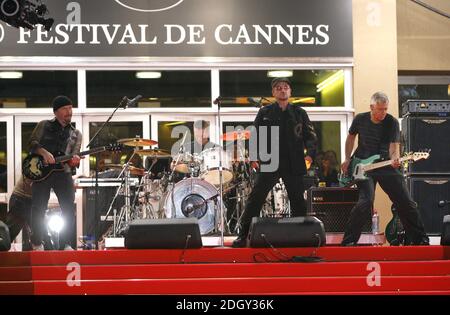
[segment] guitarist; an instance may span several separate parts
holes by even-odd
[[[424,226],[416,204],[411,198],[399,169],[400,164],[398,160],[400,156],[400,136],[398,119],[387,113],[389,101],[387,95],[381,92],[376,92],[370,99],[370,111],[356,115],[348,134],[345,145],[345,154],[346,158],[341,167],[343,173],[347,173],[356,137],[358,134],[358,146],[354,153],[355,157],[362,159],[378,154],[385,159],[393,159],[392,165],[368,172],[368,179],[356,182],[359,190],[359,200],[353,209],[347,222],[344,236],[341,246],[352,246],[357,244],[364,224],[370,216],[373,206],[376,184],[379,183],[381,188],[385,191],[398,210],[399,217],[404,227],[406,234],[412,245],[429,245],[429,240],[424,230]]]
[[[60,236],[60,247],[69,250],[76,244],[72,244],[75,233],[75,210],[74,203],[75,191],[72,176],[72,172],[74,168],[79,166],[80,158],[78,155],[74,155],[72,159],[64,164],[64,168],[60,171],[52,171],[49,176],[43,180],[34,182],[32,186],[32,199],[31,240],[33,250],[43,250],[44,248],[42,243],[43,239],[45,210],[47,209],[51,189],[53,189],[58,199],[62,212],[65,224]],[[80,131],[76,130],[71,124],[73,103],[67,96],[57,96],[53,101],[53,109],[55,117],[51,120],[44,120],[38,123],[31,136],[30,141],[30,152],[42,156],[45,164],[55,164],[55,156],[60,153],[69,154],[75,154],[80,152],[82,137]]]

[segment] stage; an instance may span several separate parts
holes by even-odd
[[[171,295],[290,295],[294,294],[327,295],[367,294],[372,295],[450,294],[450,246],[369,246],[347,247],[326,246],[318,248],[254,248],[204,247],[199,249],[143,250],[94,250],[30,252],[0,252],[0,295],[89,295],[134,294]]]

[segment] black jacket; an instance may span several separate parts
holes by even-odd
[[[299,106],[288,104],[287,110],[289,117],[287,121],[287,137],[290,165],[293,174],[298,175],[306,174],[306,167],[304,159],[305,155],[305,148],[307,152],[306,154],[314,158],[316,153],[318,138],[313,126],[305,110]],[[273,103],[260,109],[255,119],[254,124],[257,131],[260,126],[267,126],[268,131],[267,144],[268,152],[271,152],[270,144],[271,140],[270,126],[280,126],[281,121],[280,117],[281,109],[277,103]],[[268,164],[270,162],[263,162],[260,158],[260,151],[258,147],[258,160],[263,164]],[[260,132],[258,132],[258,136],[260,136]],[[277,143],[279,143],[279,139],[277,139]]]

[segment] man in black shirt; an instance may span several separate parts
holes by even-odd
[[[43,250],[42,239],[43,241],[45,211],[47,208],[51,189],[53,189],[58,199],[62,212],[65,224],[60,236],[60,248],[68,250],[75,246],[73,241],[75,234],[75,210],[74,203],[75,191],[72,176],[72,171],[79,165],[80,157],[76,154],[80,152],[81,142],[81,133],[71,125],[72,113],[72,101],[65,96],[58,96],[53,101],[53,109],[55,116],[52,120],[44,120],[38,123],[31,136],[30,141],[30,152],[41,155],[45,164],[55,164],[55,155],[59,153],[70,154],[75,154],[69,162],[65,163],[63,171],[54,171],[44,180],[32,183],[32,232],[31,239],[33,250]]]
[[[411,198],[407,190],[405,182],[399,170],[400,140],[399,123],[393,116],[387,113],[389,101],[387,96],[381,92],[377,92],[372,97],[370,103],[370,112],[358,114],[355,118],[349,130],[345,145],[346,160],[341,165],[342,172],[347,173],[356,137],[358,134],[358,147],[354,154],[355,157],[362,159],[378,154],[383,158],[393,160],[390,166],[371,171],[367,180],[357,182],[359,193],[359,200],[351,212],[346,227],[342,245],[347,246],[356,245],[359,239],[364,224],[370,216],[375,196],[375,189],[377,182],[397,207],[399,216],[404,227],[408,238],[413,245],[426,245],[430,243],[425,231],[416,204]]]
[[[264,137],[263,126],[268,128],[267,139],[262,139],[266,144],[267,152],[271,152],[272,156],[270,163],[263,163],[261,146],[258,150],[258,159],[261,164],[253,189],[248,199],[241,221],[241,229],[237,238],[233,243],[233,247],[242,247],[246,245],[246,240],[252,218],[258,216],[269,192],[281,177],[282,178],[288,193],[291,209],[291,216],[306,216],[306,204],[303,196],[304,192],[303,176],[306,172],[305,158],[311,163],[316,152],[317,142],[317,136],[305,110],[288,102],[291,95],[291,84],[288,78],[275,78],[272,82],[272,94],[276,102],[260,109],[254,122],[255,129],[258,137]],[[274,143],[276,147],[270,147],[273,142],[271,138],[276,136],[277,128],[279,132],[278,137]],[[274,169],[268,165],[275,160],[277,162]],[[305,157],[305,148],[307,152]]]

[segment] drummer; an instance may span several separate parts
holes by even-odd
[[[199,154],[205,150],[218,146],[218,145],[210,141],[210,122],[203,120],[198,120],[194,122],[194,141],[192,141],[185,146],[185,152],[193,154]]]

